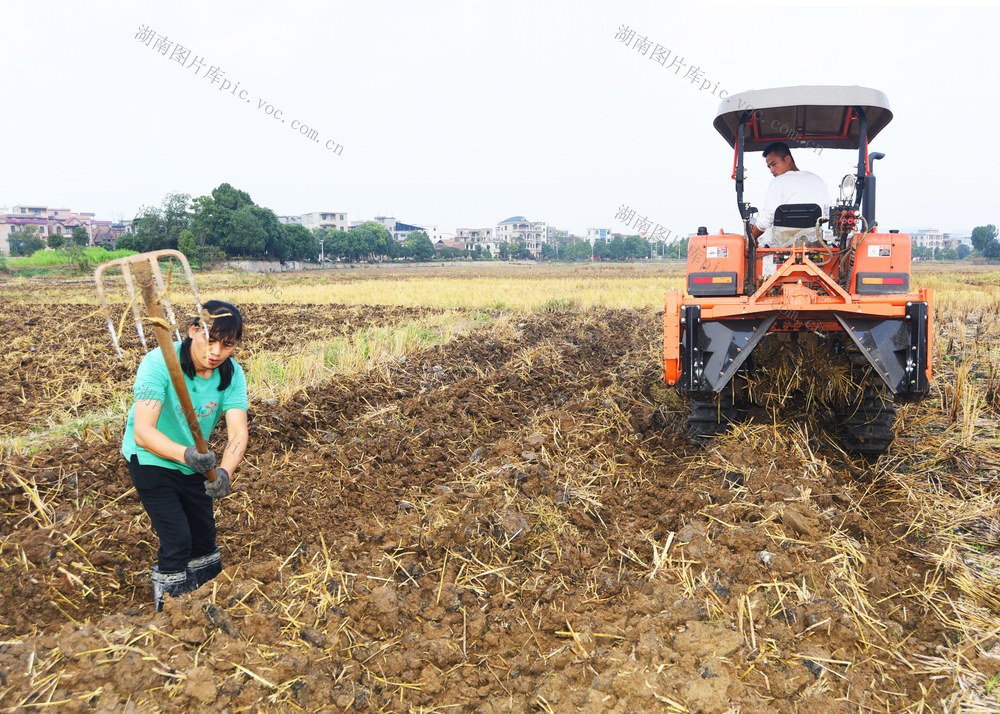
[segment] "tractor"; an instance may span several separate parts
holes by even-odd
[[[933,295],[928,289],[911,289],[911,237],[895,230],[881,231],[876,219],[874,162],[885,154],[869,153],[869,144],[893,117],[886,97],[881,91],[855,86],[802,86],[750,91],[728,97],[720,105],[713,125],[734,150],[733,174],[743,232],[710,234],[704,227],[689,239],[685,290],[669,290],[665,297],[664,348],[665,381],[687,396],[689,440],[702,446],[759,405],[762,397],[775,393],[775,385],[762,386],[765,373],[780,381],[805,372],[813,381],[807,398],[823,402],[827,421],[838,430],[846,451],[875,458],[893,442],[896,404],[920,400],[928,394],[931,383]],[[752,231],[756,209],[744,200],[744,153],[761,151],[774,142],[783,142],[791,149],[844,149],[857,152],[857,169],[845,176],[826,216],[817,204],[792,204],[776,207],[771,237],[782,233],[783,242]],[[808,361],[792,370],[776,369],[774,365],[793,352]]]

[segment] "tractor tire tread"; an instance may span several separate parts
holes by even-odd
[[[714,399],[706,400],[691,400],[690,405],[690,411],[687,419],[689,443],[696,446],[703,447],[712,439],[728,430],[730,423],[736,420],[737,410],[733,403],[731,390],[725,390]]]
[[[895,405],[890,397],[883,393],[881,388],[867,386],[855,410],[848,415],[843,424],[843,444],[848,451],[868,456],[876,456],[885,452],[894,441],[894,424],[897,412]]]

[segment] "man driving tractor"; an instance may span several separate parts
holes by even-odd
[[[826,183],[816,174],[798,169],[787,145],[783,142],[774,142],[766,147],[763,152],[766,163],[774,178],[769,186],[763,207],[751,229],[754,239],[759,238],[767,229],[772,228],[772,236],[768,244],[770,248],[787,247],[796,239],[796,235],[782,235],[773,229],[774,214],[777,207],[786,204],[815,204],[821,206],[823,216],[828,214],[831,203]]]

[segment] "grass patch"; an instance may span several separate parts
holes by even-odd
[[[248,374],[248,387],[251,399],[285,401],[300,391],[328,380],[336,375],[360,373],[402,361],[409,354],[448,342],[456,337],[482,325],[453,313],[444,313],[419,320],[360,330],[348,335],[306,344],[298,353],[290,356],[272,352],[251,354],[244,363]]]
[[[578,306],[576,300],[570,297],[562,297],[560,298],[553,298],[543,303],[539,309],[545,312],[552,312],[572,310]]]
[[[78,262],[76,257],[71,252],[63,250],[57,250],[41,249],[29,256],[14,257],[7,259],[10,268],[33,267],[68,265]],[[109,251],[102,247],[90,246],[82,252],[88,263],[95,264],[131,255],[136,255],[136,251],[122,250]]]

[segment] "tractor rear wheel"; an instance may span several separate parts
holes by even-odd
[[[871,382],[866,384],[859,399],[848,413],[843,423],[843,442],[846,450],[867,456],[877,456],[885,452],[894,440],[894,426],[897,410],[886,388],[877,377],[878,385]]]

